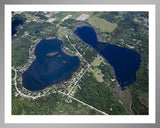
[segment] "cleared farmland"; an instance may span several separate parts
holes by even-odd
[[[111,23],[107,21],[104,19],[96,17],[89,17],[87,21],[88,21],[88,23],[100,29],[101,32],[112,32],[118,25],[114,23]]]

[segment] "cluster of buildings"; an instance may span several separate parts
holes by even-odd
[[[149,20],[142,17],[136,17],[134,20],[139,23],[142,24],[147,28],[148,28],[149,22]]]

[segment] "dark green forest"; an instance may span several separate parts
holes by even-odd
[[[43,97],[33,100],[34,99],[19,97],[21,96],[15,97],[14,93],[15,91],[15,89],[13,85],[12,88],[12,115],[93,115],[98,114],[98,115],[102,114],[100,113],[85,106],[84,106],[76,101],[73,101],[72,99],[72,103],[69,103],[66,101],[68,98],[61,95],[62,94],[57,93],[51,94],[47,96]]]
[[[131,15],[128,13],[123,13],[125,14],[118,12],[109,12],[107,13],[103,13],[97,14],[98,16],[105,19],[110,22],[119,24],[119,26],[122,22],[125,26],[121,31],[117,33],[117,35],[113,38],[111,43],[118,46],[128,48],[127,44],[128,45],[136,47],[133,49],[132,50],[136,51],[140,56],[142,60],[142,61],[141,65],[136,74],[136,82],[133,84],[129,86],[129,88],[132,94],[132,108],[135,114],[140,115],[144,115],[148,114],[148,101],[143,101],[141,97],[141,95],[148,94],[149,83],[148,82],[148,78],[149,73],[148,68],[148,59],[149,47],[148,32],[148,28],[144,27],[145,26],[141,24],[134,21],[134,18],[143,16],[144,18],[148,18],[148,12],[141,12],[134,14],[136,15]],[[120,16],[119,18],[115,18],[115,16]],[[147,99],[148,99],[148,97],[144,97]],[[123,43],[122,41],[123,38]]]
[[[135,22],[135,18],[138,17],[148,18],[148,12],[137,12],[136,14],[132,15],[126,12],[94,12],[92,15],[102,18],[112,23],[116,23],[118,25],[125,24],[125,27],[113,37],[112,41],[108,43],[116,45],[120,47],[129,48],[135,51],[140,55],[142,62],[136,74],[136,82],[128,87],[132,95],[132,109],[136,115],[144,115],[148,114],[148,102],[149,84],[148,80],[149,68],[148,69],[149,61],[148,57],[149,51],[148,29],[142,24]],[[22,12],[21,14],[17,14],[12,17],[12,65],[16,67],[24,65],[27,61],[29,53],[29,48],[36,43],[35,40],[38,39],[45,39],[50,36],[57,38],[57,33],[59,28],[55,25],[60,22],[59,27],[65,27],[71,30],[75,29],[79,24],[86,24],[86,21],[77,21],[74,19],[68,19],[63,22],[59,19],[65,17],[66,13],[58,13],[51,17],[61,17],[52,23],[44,22],[35,22],[37,21],[26,22],[27,18]],[[108,87],[107,83],[110,79],[114,77],[114,72],[112,67],[104,65],[104,63],[101,63],[98,67],[102,71],[104,82],[100,83],[94,77],[92,73],[87,72],[78,83],[81,87],[75,95],[76,98],[105,112],[112,115],[125,115],[129,114],[124,106],[118,100],[113,91],[117,84],[118,83],[114,82]],[[15,97],[16,90],[12,85],[12,114],[15,115],[57,115],[61,114],[82,115],[101,114],[75,101],[71,103],[65,102],[68,98],[63,96],[58,93],[52,94],[35,100],[24,98],[19,96]],[[81,40],[77,38],[72,35],[68,38],[71,40],[63,39],[65,43],[61,46],[65,45],[74,52],[74,48],[70,44],[70,40],[76,48],[90,64],[92,63],[97,54],[96,50]],[[37,16],[42,20],[46,20],[48,19],[43,12],[37,13],[39,12],[27,12],[35,16]],[[99,37],[104,38],[112,34],[108,32],[101,32],[95,28],[98,33]],[[22,87],[21,83],[17,83],[20,89]],[[12,71],[12,79],[14,76],[14,71]],[[18,26],[23,25],[23,29]],[[15,34],[16,32],[16,36],[13,36]],[[130,48],[129,46],[134,47]]]
[[[34,43],[25,38],[20,38],[22,39],[19,39],[12,41],[13,45],[12,46],[12,65],[17,66],[15,67],[20,66],[26,63],[27,61],[27,59],[29,55],[29,50],[30,46]]]
[[[105,83],[101,83],[95,80],[92,73],[87,73],[81,80],[79,83],[81,87],[76,94],[75,97],[90,105],[94,106],[98,109],[112,115],[124,115],[128,114],[127,110],[125,109],[123,105],[119,102],[118,101],[114,95],[114,94],[110,88]]]

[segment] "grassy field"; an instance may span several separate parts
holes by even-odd
[[[94,26],[100,29],[101,32],[112,32],[117,26],[117,24],[113,23],[111,23],[101,18],[95,17],[91,16],[93,17],[89,17],[88,21],[87,19],[88,23],[89,23]]]
[[[97,59],[95,59],[92,64],[94,66],[99,66],[97,65],[102,64],[100,63],[104,61]]]
[[[103,78],[104,75],[102,74],[100,69],[98,68],[96,68],[92,69],[94,68],[89,68],[89,72],[92,72],[94,76],[97,80],[99,82],[103,82],[104,81]]]
[[[85,14],[92,15],[94,13],[92,12],[85,12],[81,11],[79,12],[68,12],[73,16],[71,18],[76,20],[81,14]]]
[[[104,74],[102,74],[101,70],[98,68],[96,67],[103,62],[103,61],[97,58],[97,59],[94,60],[92,64],[93,65],[93,69],[92,67],[89,68],[89,72],[92,72],[94,76],[97,80],[98,82],[102,82],[105,80],[103,78]]]
[[[65,36],[69,34],[69,30],[67,28],[61,27],[60,28],[57,33],[57,35],[65,37]]]

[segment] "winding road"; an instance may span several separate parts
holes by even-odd
[[[69,95],[72,91],[78,82],[89,68],[91,66],[83,57],[75,47],[70,40],[67,34],[66,38],[67,37],[71,44],[74,48],[76,51],[79,57],[80,57],[85,61],[87,62],[88,66],[88,67],[83,73],[81,76],[75,83],[71,89],[68,93],[68,94],[63,93],[65,92],[58,91],[59,93],[72,99],[90,108],[91,109],[92,109],[99,112],[100,113],[104,115],[110,115],[106,113],[100,110],[99,110],[96,108],[88,104],[84,103],[84,102],[79,100],[75,98],[70,95]],[[45,96],[45,94],[34,96],[30,96],[23,93],[17,88],[17,80],[16,82],[17,76],[17,71],[13,66],[12,69],[13,70],[15,71],[15,75],[13,79],[14,79],[14,84],[17,92],[20,96],[28,98],[36,99],[40,97]]]
[[[20,96],[21,95],[23,97],[29,98],[36,99],[42,96],[45,96],[45,94],[41,95],[34,96],[30,96],[23,93],[17,88],[17,80],[16,82],[17,75],[17,71],[13,66],[12,69],[13,70],[15,71],[15,75],[13,79],[14,79],[14,83],[16,90]]]
[[[14,83],[16,90],[20,96],[28,98],[36,99],[40,97],[45,96],[45,94],[41,95],[34,96],[30,96],[23,93],[17,88],[17,83],[16,79],[17,77],[17,71],[13,66],[12,69],[13,70],[15,71],[15,75],[13,79],[14,79]],[[84,105],[89,107],[90,108],[99,112],[104,115],[108,115],[108,114],[100,110],[99,110],[92,106],[85,103],[84,102],[77,99],[71,96],[60,91],[58,91],[59,93],[72,99]]]

